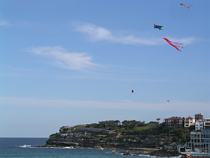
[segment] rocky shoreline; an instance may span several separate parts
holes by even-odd
[[[166,151],[154,148],[146,148],[132,149],[128,149],[112,148],[106,148],[98,147],[94,148],[88,147],[79,147],[75,148],[70,146],[61,147],[61,146],[41,145],[43,146],[37,146],[35,147],[50,148],[54,148],[71,149],[91,149],[105,151],[109,151],[113,153],[114,154],[118,154],[132,156],[147,156],[164,157],[180,157],[180,154],[178,152],[174,152]]]

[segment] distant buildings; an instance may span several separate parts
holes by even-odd
[[[186,128],[194,127],[194,129],[192,128],[190,134],[190,139],[188,143],[186,143],[185,147],[185,151],[195,153],[210,153],[210,118],[204,118],[204,116],[200,113],[196,114],[195,114],[194,118],[189,116],[190,117],[183,118],[185,117],[174,117],[166,118],[164,122],[166,126],[174,128]]]
[[[182,117],[169,117],[171,118],[166,118],[165,121],[165,125],[169,127],[180,128],[184,127],[184,118]]]
[[[206,118],[205,120],[204,116],[200,113],[199,114],[195,114],[195,117],[194,118],[190,116],[185,118],[186,117],[179,117],[175,116],[168,118],[164,119],[164,121],[165,125],[169,127],[180,128],[184,127],[187,128],[191,127],[195,127],[196,130],[200,130],[204,128],[210,128],[210,118]]]
[[[187,144],[187,148],[191,148],[192,153],[193,152],[200,153],[210,153],[210,119],[208,118],[205,119],[202,114],[198,113],[200,114],[195,114],[194,131],[193,129],[190,133],[190,140]]]

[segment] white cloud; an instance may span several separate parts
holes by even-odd
[[[97,66],[92,62],[92,58],[86,53],[82,52],[71,52],[61,47],[56,46],[54,47],[35,47],[30,50],[33,53],[39,55],[44,56],[50,59],[51,59],[63,67],[68,69],[77,70],[82,70]]]
[[[4,20],[0,20],[0,26],[7,26],[11,24],[9,22]]]
[[[103,27],[94,25],[92,24],[83,24],[85,25],[80,25],[76,27],[76,31],[86,34],[93,40],[98,41],[109,41],[115,43],[131,45],[157,45],[161,44],[161,39],[153,39],[143,38],[132,35],[118,35],[120,36],[115,35],[109,30]]]
[[[145,45],[149,46],[160,45],[164,43],[162,39],[160,38],[153,38],[141,37],[133,35],[116,35],[108,29],[100,26],[98,26],[91,24],[82,24],[84,25],[79,25],[76,27],[76,31],[86,34],[91,40],[98,41],[107,41],[120,44],[133,45]],[[193,43],[196,39],[193,37],[187,37],[183,38],[173,38],[175,41],[183,43],[185,45]]]
[[[81,25],[76,28],[76,30],[80,32],[85,33],[94,40],[113,40],[113,38],[114,38],[112,34],[108,29],[101,27],[90,24],[85,24],[87,25]]]

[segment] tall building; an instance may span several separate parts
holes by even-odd
[[[202,114],[196,114],[195,117],[195,130],[191,131],[190,134],[190,143],[189,143],[191,147],[192,151],[196,152],[197,153],[210,153],[210,129],[208,128],[210,125],[210,119],[204,119]]]
[[[210,130],[208,129],[202,129],[204,130],[196,131],[196,130],[191,132],[190,135],[190,143],[189,143],[193,151],[199,153],[210,153]]]

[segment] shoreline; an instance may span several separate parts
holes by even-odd
[[[171,152],[162,150],[158,148],[138,148],[128,149],[107,147],[82,147],[64,146],[47,145],[43,145],[41,146],[37,146],[35,147],[47,148],[64,149],[71,149],[69,150],[76,149],[90,149],[104,151],[109,151],[114,154],[118,154],[130,156],[141,156],[158,157],[181,157],[181,155],[179,153],[175,152]]]

